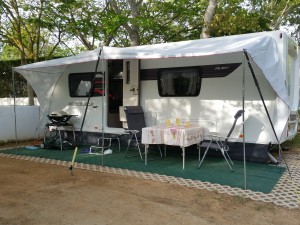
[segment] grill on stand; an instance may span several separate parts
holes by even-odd
[[[47,116],[50,122],[45,125],[44,140],[42,144],[41,143],[41,148],[59,148],[62,150],[67,147],[72,147],[75,145],[76,141],[75,136],[75,132],[74,128],[72,124],[69,120],[76,115],[71,115],[62,110],[60,111],[55,111],[51,113],[51,114]],[[73,137],[72,136],[72,141],[68,140],[67,130],[68,131],[69,130],[71,129]]]

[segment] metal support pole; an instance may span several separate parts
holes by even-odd
[[[12,75],[13,87],[13,91],[14,107],[14,122],[15,136],[15,140],[16,150],[17,152],[18,140],[17,125],[17,119],[16,104],[16,95],[15,80],[15,71],[13,66],[12,71]]]
[[[245,116],[244,115],[245,113],[243,113],[242,117],[243,123],[243,153],[244,169],[244,188],[246,191],[247,187],[247,175],[246,162],[246,158],[245,141],[245,128],[244,124],[245,120]],[[244,54],[243,61],[243,97],[242,104],[243,112],[246,112],[245,111],[245,68],[246,70],[245,63],[245,56]]]

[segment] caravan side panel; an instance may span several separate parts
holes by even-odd
[[[244,135],[247,143],[266,144],[275,139],[256,86],[248,68],[244,67],[243,57],[243,53],[235,53],[221,56],[217,55],[214,56],[174,59],[146,60],[141,63],[142,69],[165,68],[179,67],[208,65],[232,63],[241,63],[241,66],[237,68],[234,72],[225,77],[210,77],[202,79],[202,85],[200,95],[196,97],[161,97],[158,93],[158,84],[157,79],[148,80],[142,78],[141,87],[141,102],[146,111],[155,112],[157,116],[158,123],[163,123],[168,118],[174,121],[176,117],[186,120],[197,121],[211,121],[208,123],[214,125],[206,127],[211,131],[215,131],[223,133],[227,133],[232,125],[234,113],[243,107],[243,79],[245,79],[245,135],[242,131],[242,120],[239,120],[232,136],[236,141],[243,142],[242,136]],[[270,115],[273,119],[278,117],[276,107],[276,95],[275,93],[259,69],[255,68],[257,77]]]

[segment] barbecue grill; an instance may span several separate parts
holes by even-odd
[[[47,116],[50,122],[45,125],[44,140],[44,141],[41,145],[42,148],[53,148],[60,147],[61,151],[64,147],[69,147],[73,146],[76,142],[75,137],[75,131],[73,125],[68,121],[75,115],[71,115],[64,111],[60,110],[59,111],[55,111],[48,115]],[[71,127],[73,134],[73,139],[71,143],[67,138],[67,133],[65,129],[65,127]]]
[[[58,124],[67,124],[69,120],[70,120],[72,116],[75,116],[69,114],[64,111],[60,110],[61,111],[55,111],[53,112],[49,115],[47,115],[48,119],[50,120],[53,125]]]

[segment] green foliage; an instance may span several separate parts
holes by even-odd
[[[110,14],[107,10],[105,6],[104,1],[100,1],[94,0],[95,1],[77,0],[55,0],[54,3],[56,7],[52,12],[54,17],[58,19],[60,24],[68,36],[69,37],[77,37],[86,49],[90,49],[91,50],[99,46],[99,43],[103,40],[107,39],[107,37],[115,25],[113,24],[114,20],[109,19]]]
[[[3,61],[16,60],[20,58],[20,54],[18,50],[14,47],[10,45],[6,44],[5,44],[0,52],[0,61]]]
[[[211,36],[215,37],[231,35],[248,33],[265,31],[270,30],[269,25],[270,21],[266,18],[264,14],[261,14],[255,11],[250,10],[246,9],[241,3],[244,1],[235,0],[237,1],[225,1],[220,4],[216,12],[216,14],[210,27],[211,32]]]
[[[101,45],[122,46],[128,46],[132,43],[126,26],[137,27],[140,44],[147,44],[185,40],[199,39],[203,23],[203,16],[208,5],[208,0],[158,0],[136,1],[138,15],[134,16],[128,0],[112,0],[108,1],[96,0],[45,0],[41,1],[15,0],[20,13],[20,20],[14,20],[9,15],[14,13],[13,6],[7,3],[12,1],[1,1],[0,6],[1,16],[0,31],[0,38],[6,45],[13,46],[16,50],[21,51],[20,41],[22,42],[26,58],[33,58],[36,62],[41,58],[50,58],[56,55],[69,55],[76,52],[75,48],[84,49],[95,49]],[[277,1],[251,0],[247,1],[241,0],[223,0],[218,2],[218,6],[212,22],[209,28],[212,37],[263,31],[274,29],[277,23],[281,25],[295,25],[294,36],[299,38],[299,10],[300,0],[289,1],[285,0]],[[17,30],[17,24],[21,24],[21,30]],[[117,5],[117,9],[112,7],[112,2]],[[18,35],[22,36],[22,40],[18,39]]]
[[[145,44],[165,42],[185,40],[198,39],[200,35],[203,21],[199,17],[204,14],[206,6],[203,1],[191,0],[193,1],[183,0],[178,1],[169,1],[165,2],[161,1],[149,1],[148,4],[144,4],[140,10],[144,13],[140,16],[145,19],[140,20],[141,34],[141,43]]]
[[[300,134],[297,134],[293,139],[285,142],[284,145],[284,146],[289,147],[299,148],[300,146]]]
[[[10,51],[4,52],[6,57],[12,52],[18,51],[18,58],[22,58],[24,64],[26,59],[32,59],[35,61],[40,61],[40,58],[50,58],[63,52],[60,50],[65,48],[64,42],[67,41],[65,32],[59,21],[61,20],[55,16],[54,12],[55,6],[51,0],[34,1],[26,0],[17,0],[13,1],[0,1],[0,9],[3,13],[0,19],[0,42],[2,41],[5,46],[9,46],[11,47]],[[8,59],[14,59],[16,54],[14,54]]]
[[[20,65],[21,64],[20,60],[13,60],[9,61],[0,61],[0,98],[9,97],[13,97],[14,93],[13,92],[13,84],[12,71],[12,67],[15,67]],[[27,83],[25,79],[20,75],[19,74],[15,74],[15,91],[16,97],[23,97],[27,96]]]
[[[273,30],[279,29],[283,27],[288,27],[292,28],[292,31],[288,30],[287,31],[292,37],[300,43],[300,39],[299,35],[300,27],[299,28],[300,20],[300,15],[299,17],[300,9],[300,0],[282,0],[278,1],[268,0],[269,1],[261,0],[250,0],[246,2],[248,2],[248,6],[251,11],[257,13],[262,16],[264,16],[269,22],[269,28]]]

